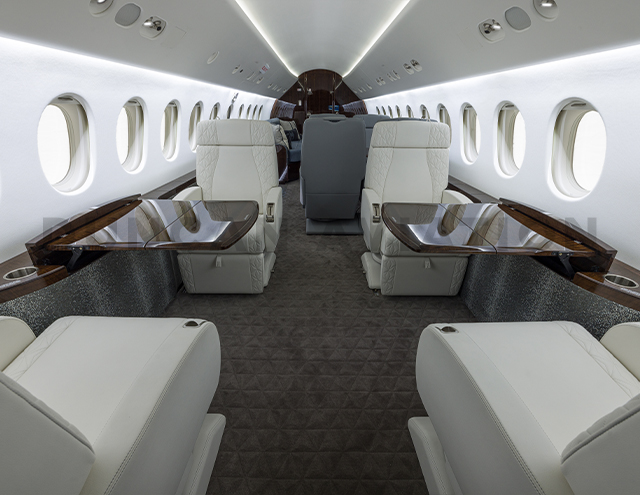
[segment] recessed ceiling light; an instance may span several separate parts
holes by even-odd
[[[556,0],[534,0],[534,6],[537,12],[544,18],[548,20],[553,20],[558,17],[559,9]]]
[[[271,48],[292,75],[296,77],[300,76],[295,72],[290,67],[282,56],[277,50],[274,45],[268,37],[265,31],[262,27],[257,21],[255,17],[243,0],[235,0],[238,5],[242,10],[254,26],[258,31],[265,41]]]
[[[106,12],[113,4],[113,0],[91,0],[89,4],[89,10],[92,15],[97,16],[102,14]]]
[[[380,30],[380,31],[376,33],[370,42],[365,49],[357,59],[350,69],[343,75],[343,78],[347,77],[367,54],[375,44],[378,40],[386,31],[390,26],[406,7],[409,4],[410,0],[404,0],[399,6],[396,10],[390,17]]]
[[[211,64],[216,60],[219,55],[219,51],[217,51],[211,55],[207,61],[207,64]]]

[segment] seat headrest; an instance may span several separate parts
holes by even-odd
[[[390,117],[385,115],[368,114],[364,115],[356,115],[352,118],[359,119],[364,121],[367,128],[373,128],[376,123],[382,120],[390,120]]]
[[[274,125],[280,125],[280,119],[276,117],[277,118],[271,118],[266,121]]]
[[[314,114],[309,117],[311,119],[320,119],[339,120],[343,120],[347,118],[345,115],[341,114],[323,113],[325,114]]]
[[[371,148],[413,148],[448,149],[450,146],[450,129],[448,125],[436,122],[417,120],[384,120],[375,124],[371,142]]]
[[[230,120],[216,120],[202,121],[198,124],[197,131],[197,144],[200,146],[274,146],[274,140],[272,128],[272,124],[266,121],[259,121],[239,119],[234,119]]]

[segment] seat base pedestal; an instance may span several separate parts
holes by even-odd
[[[360,223],[360,219],[358,218],[343,220],[319,221],[307,218],[306,221],[306,235],[363,235],[363,231]]]

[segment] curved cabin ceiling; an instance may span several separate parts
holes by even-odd
[[[4,2],[0,14],[0,35],[191,78],[279,99],[295,82],[297,73],[323,68],[345,75],[345,83],[363,99],[503,70],[639,43],[640,2],[625,0],[557,0],[560,15],[553,21],[545,20],[537,13],[531,0],[408,0],[350,0],[116,0],[104,14],[95,17],[89,11],[89,0],[22,0]],[[133,1],[143,10],[139,20],[130,28],[119,27],[114,21],[118,9]],[[531,26],[522,32],[515,31],[506,23],[505,12],[515,5],[521,8],[531,17]],[[496,19],[503,27],[505,39],[494,43],[487,42],[479,32],[478,24],[487,19]],[[142,21],[156,15],[167,22],[166,29],[154,40],[143,38],[139,31]],[[413,59],[420,63],[423,70],[410,75],[402,67]],[[392,82],[386,74],[394,71],[401,77]],[[220,55],[209,65],[206,61],[218,50]],[[351,72],[351,68],[374,41],[373,45]],[[385,85],[377,85],[376,78],[384,77]],[[270,69],[263,74],[258,72],[267,63]]]

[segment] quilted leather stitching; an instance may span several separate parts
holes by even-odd
[[[196,177],[198,186],[202,187],[202,196],[204,200],[213,200],[213,180],[219,157],[219,147],[215,146],[199,145],[197,149]]]
[[[464,257],[459,259],[455,264],[449,294],[451,296],[455,296],[459,291],[465,276],[468,262],[468,258]]]
[[[640,394],[640,382],[629,372],[596,340],[588,333],[580,331],[581,327],[577,327],[560,322],[556,323],[581,346],[592,358],[620,387],[630,398]]]
[[[272,142],[269,146],[253,146],[252,148],[255,165],[261,182],[263,201],[263,207],[270,189],[278,185],[277,164],[277,157],[275,153],[275,146]]]
[[[194,279],[191,262],[191,257],[188,255],[179,255],[178,258],[179,267],[181,272],[182,278],[185,288],[190,294],[196,292]]]
[[[33,342],[4,370],[5,375],[17,382],[24,374],[37,360],[79,317],[70,317],[57,320],[53,323]]]
[[[385,258],[382,263],[381,282],[381,291],[383,295],[387,295],[393,293],[395,279],[396,273],[397,265],[396,261],[391,258]]]
[[[399,256],[402,247],[400,241],[385,227],[383,228],[382,241],[382,253],[387,256]]]
[[[448,184],[449,168],[449,154],[448,149],[427,149],[426,157],[428,166],[432,181],[432,201],[437,202],[441,201],[443,192],[446,188]]]
[[[250,258],[250,267],[252,286],[252,293],[262,293],[264,289],[264,282],[263,273],[264,265],[263,256],[256,256]]]
[[[251,122],[251,141],[253,146],[268,146],[273,144],[273,138],[272,127],[270,123],[266,122]]]

